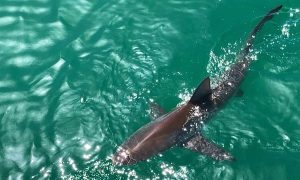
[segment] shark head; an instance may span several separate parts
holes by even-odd
[[[121,147],[119,147],[119,149],[117,151],[113,156],[112,160],[113,164],[118,165],[128,165],[136,163],[136,161],[132,158],[132,154],[128,149]]]

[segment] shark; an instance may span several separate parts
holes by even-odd
[[[189,101],[167,113],[160,107],[156,104],[152,102],[151,109],[151,116],[153,120],[139,129],[122,144],[118,148],[111,158],[114,165],[131,165],[148,159],[174,146],[177,146],[189,149],[193,151],[209,157],[215,160],[219,160],[234,161],[235,159],[231,154],[218,145],[204,137],[199,130],[232,96],[238,96],[242,94],[240,86],[252,61],[250,54],[256,34],[263,26],[269,20],[282,8],[281,4],[268,12],[258,23],[250,33],[243,47],[236,57],[234,65],[233,63],[228,70],[224,72],[223,77],[213,89],[211,85],[210,77],[206,77],[195,90]]]

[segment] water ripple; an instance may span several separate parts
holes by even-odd
[[[281,173],[283,179],[288,177],[287,172],[281,162],[292,164],[299,163],[298,153],[300,148],[299,135],[299,92],[300,85],[297,81],[299,74],[297,57],[299,53],[299,12],[297,7],[287,8],[283,18],[275,18],[269,27],[269,34],[258,42],[253,52],[257,59],[242,87],[246,94],[241,100],[233,99],[203,130],[205,135],[237,156],[238,161],[236,165],[222,162],[215,162],[207,158],[179,148],[174,148],[138,165],[129,167],[114,167],[111,162],[111,155],[119,144],[135,130],[149,121],[147,104],[150,100],[161,101],[167,108],[176,106],[176,99],[186,101],[192,93],[191,85],[202,77],[208,60],[207,72],[215,77],[227,68],[240,48],[241,39],[232,40],[232,35],[247,28],[232,28],[220,35],[214,32],[213,16],[227,2],[223,1],[180,1],[176,0],[153,2],[131,0],[125,1],[82,1],[39,0],[35,1],[1,1],[0,20],[0,59],[1,63],[0,72],[0,179],[194,179],[205,179],[209,177],[220,179],[254,177],[255,173],[263,177],[268,173],[268,165]],[[256,163],[250,155],[259,157]],[[218,18],[218,22],[230,22]],[[222,38],[230,38],[227,42]]]

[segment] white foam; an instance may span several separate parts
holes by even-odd
[[[290,31],[290,25],[288,24],[284,24],[281,31],[282,31],[282,35],[288,37],[290,36],[289,29]]]

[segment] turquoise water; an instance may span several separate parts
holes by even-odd
[[[130,0],[108,1],[34,0],[13,1],[3,0],[0,6],[0,119],[0,179],[195,179],[299,179],[300,159],[300,58],[300,1],[296,0],[190,0],[182,1],[172,0],[160,1]],[[209,75],[216,81],[222,72],[229,67],[251,29],[269,10],[281,3],[285,6],[259,33],[255,41],[252,56],[255,59],[241,87],[244,92],[244,97],[234,97],[202,130],[206,137],[221,145],[235,156],[236,162],[218,162],[184,149],[175,147],[151,159],[133,166],[114,167],[110,159],[119,144],[149,120],[149,101],[155,101],[167,110],[171,110],[179,104],[186,101],[200,81]]]

